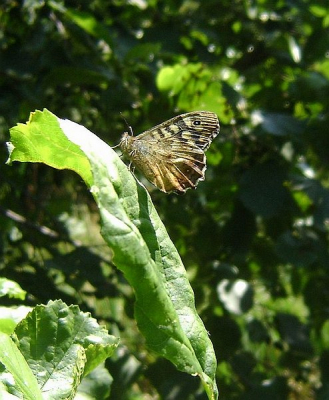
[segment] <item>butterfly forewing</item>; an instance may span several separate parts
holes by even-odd
[[[219,124],[217,115],[211,112],[203,111],[198,111],[177,116],[135,137],[131,136],[126,132],[121,139],[120,146],[121,150],[144,175],[151,182],[161,190],[167,193],[174,191],[179,193],[183,193],[189,188],[195,188],[198,182],[204,179],[206,167],[206,158],[204,153],[208,148],[213,140],[219,132]]]

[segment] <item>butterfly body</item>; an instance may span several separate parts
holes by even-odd
[[[204,180],[204,176],[206,168],[206,161],[205,152],[214,138],[219,132],[219,124],[217,115],[211,112],[203,111],[198,111],[180,115],[154,127],[135,137],[130,135],[126,131],[123,135],[119,145],[123,153],[144,175],[147,179],[161,190],[167,193],[171,192],[184,193],[189,188],[196,188],[197,184],[200,180]]]

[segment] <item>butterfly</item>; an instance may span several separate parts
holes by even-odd
[[[175,192],[181,194],[185,193],[187,189],[191,188],[195,189],[199,181],[204,180],[206,167],[206,158],[205,153],[214,138],[218,135],[220,127],[217,115],[215,113],[206,111],[197,111],[179,115],[160,124],[146,131],[135,137],[126,132],[122,135],[119,145],[122,152],[132,163],[148,180],[162,191],[166,193]]]

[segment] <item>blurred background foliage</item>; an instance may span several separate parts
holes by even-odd
[[[137,134],[179,113],[202,109],[217,112],[221,125],[221,132],[207,153],[208,167],[205,181],[184,196],[165,195],[146,183],[156,207],[182,257],[195,293],[197,307],[213,342],[218,360],[218,385],[222,399],[329,399],[329,262],[328,243],[329,205],[328,175],[329,167],[329,15],[326,1],[238,0],[229,1],[167,0],[18,1],[6,0],[0,4],[0,200],[0,275],[17,281],[28,294],[25,305],[33,305],[60,298],[68,304],[76,304],[107,325],[111,333],[121,335],[121,347],[106,366],[114,378],[110,399],[204,399],[199,380],[179,372],[168,362],[147,351],[133,319],[133,292],[111,262],[111,255],[99,233],[99,218],[91,196],[79,178],[71,171],[56,171],[39,164],[16,164],[10,168],[4,165],[7,157],[5,143],[9,138],[8,128],[27,120],[30,112],[45,107],[61,118],[67,118],[84,125],[110,144],[115,146],[126,128],[121,112]],[[2,298],[2,305],[10,305],[18,301]]]

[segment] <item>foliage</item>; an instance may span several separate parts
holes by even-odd
[[[4,368],[0,375],[1,395],[5,398],[44,399],[70,399],[74,397],[81,379],[112,354],[118,343],[118,339],[108,335],[104,328],[99,327],[96,321],[85,313],[80,312],[77,306],[68,307],[62,301],[49,302],[47,306],[40,305],[34,308],[16,327],[12,336],[14,340],[4,333],[0,333],[0,360]],[[94,395],[95,391],[89,389],[90,394]],[[110,383],[109,376],[106,383]]]
[[[217,382],[221,396],[227,399],[299,398],[304,399],[324,399],[329,396],[328,355],[328,213],[329,208],[328,173],[329,38],[326,34],[329,22],[326,4],[320,1],[273,2],[256,0],[252,2],[182,1],[56,1],[19,3],[9,0],[0,5],[1,48],[0,71],[0,138],[3,143],[9,140],[8,129],[20,122],[25,122],[30,112],[45,107],[60,117],[76,121],[94,132],[112,145],[117,144],[123,127],[120,111],[138,133],[181,112],[203,109],[216,112],[221,122],[221,133],[207,152],[208,166],[205,181],[184,196],[166,195],[148,186],[154,205],[182,258],[196,297],[196,307],[210,335],[218,359]],[[176,370],[165,360],[146,350],[143,338],[136,328],[133,312],[134,294],[122,273],[113,266],[111,253],[99,235],[98,213],[93,199],[77,175],[70,171],[58,171],[40,164],[15,164],[10,168],[4,164],[8,156],[3,145],[1,153],[1,246],[0,275],[18,283],[27,293],[26,300],[2,296],[2,306],[31,306],[57,299],[75,304],[105,323],[114,336],[121,336],[120,349],[105,365],[113,377],[110,398],[116,399],[144,397],[171,399],[205,398],[197,379]],[[87,174],[84,164],[79,164],[80,170]],[[89,380],[97,382],[97,372]]]

